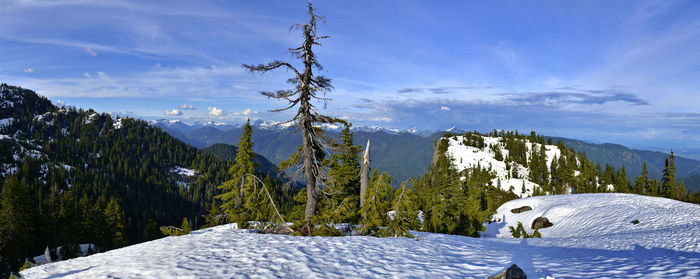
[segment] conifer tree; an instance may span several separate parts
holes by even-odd
[[[319,114],[311,101],[319,101],[326,102],[330,100],[324,96],[332,89],[331,79],[313,73],[313,69],[323,69],[312,47],[320,45],[319,40],[329,37],[317,35],[317,20],[323,18],[315,14],[310,1],[308,7],[309,21],[305,24],[298,24],[293,26],[302,29],[304,37],[304,42],[302,46],[289,50],[293,55],[302,60],[304,68],[300,71],[290,63],[279,61],[274,61],[268,64],[250,65],[246,64],[242,66],[250,71],[263,73],[280,68],[286,69],[294,73],[293,77],[288,80],[294,85],[294,89],[280,90],[273,92],[260,92],[270,98],[287,100],[290,105],[272,111],[279,112],[298,107],[297,113],[289,122],[293,122],[302,131],[302,143],[299,161],[299,169],[304,173],[304,180],[307,186],[307,197],[304,221],[304,232],[310,235],[313,227],[312,219],[316,213],[319,193],[322,187],[324,169],[322,162],[325,152],[323,147],[325,143],[320,135],[321,131],[316,125],[326,123],[344,123],[343,120]]]
[[[391,189],[391,177],[386,173],[379,174],[377,170],[374,169],[370,182],[366,200],[364,205],[361,209],[362,216],[361,225],[361,234],[371,235],[376,233],[379,227],[386,224],[388,218],[387,214],[390,207],[388,196]]]
[[[347,222],[356,222],[358,218],[360,198],[360,174],[358,154],[360,151],[360,146],[353,145],[353,135],[348,124],[341,132],[340,137],[341,142],[333,146],[335,151],[331,156],[326,164],[329,168],[327,186],[324,190],[324,199],[320,201],[319,217],[319,221],[325,224]]]
[[[6,257],[12,260],[19,260],[30,256],[36,240],[34,232],[35,211],[27,187],[20,182],[15,176],[8,176],[3,183],[0,204],[0,257]],[[13,262],[11,265],[13,269],[19,267],[20,262]]]
[[[665,166],[663,172],[662,182],[661,186],[662,196],[669,198],[676,196],[678,188],[676,179],[676,175],[675,156],[672,150],[668,157],[665,161]]]
[[[646,195],[648,195],[652,194],[650,182],[648,176],[648,170],[646,162],[644,162],[642,167],[642,171],[640,175],[636,178],[635,183],[635,192]]]
[[[257,218],[261,197],[255,184],[255,163],[253,162],[254,154],[252,150],[252,127],[249,119],[245,125],[240,139],[237,145],[238,147],[234,162],[228,172],[231,179],[225,182],[218,187],[223,193],[215,197],[222,201],[221,208],[224,213],[228,216],[228,220],[237,223],[240,228],[247,228],[247,221],[260,221]]]
[[[189,218],[185,218],[187,217],[183,218],[180,228],[182,229],[183,234],[187,234],[191,233],[192,229],[192,228],[188,219]]]
[[[392,209],[392,215],[385,229],[381,231],[382,236],[395,237],[412,237],[412,236],[409,230],[415,226],[416,220],[418,213],[411,191],[407,187],[405,182],[403,182],[398,192],[396,197],[393,202]]]
[[[124,213],[121,207],[117,201],[113,196],[108,203],[105,209],[104,215],[106,219],[106,222],[110,231],[110,235],[112,240],[110,248],[118,248],[127,245],[127,241],[125,233],[125,226]]]

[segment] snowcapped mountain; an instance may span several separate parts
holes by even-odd
[[[225,225],[196,231],[188,235],[160,239],[82,258],[38,266],[21,272],[24,278],[243,278],[251,277],[282,278],[485,278],[495,274],[512,264],[517,264],[531,278],[697,278],[700,273],[700,206],[667,199],[625,194],[580,194],[536,197],[516,200],[503,204],[498,210],[501,220],[490,224],[483,238],[415,232],[416,238],[380,238],[363,236],[341,237],[302,237],[257,233]],[[554,225],[541,230],[543,239],[511,239],[507,233],[507,226],[522,221],[528,227],[533,217],[547,216]],[[515,214],[509,210],[525,205],[532,206],[532,211]]]
[[[151,125],[163,128],[177,129],[183,131],[205,127],[214,127],[223,130],[233,129],[242,127],[244,123],[236,122],[213,121],[199,122],[193,122],[189,123],[178,119],[158,119],[147,122]],[[394,135],[404,133],[419,135],[427,137],[435,133],[440,132],[440,130],[431,130],[414,128],[406,129],[401,129],[376,126],[368,126],[358,125],[351,128],[352,131],[373,132],[382,132]],[[293,128],[293,123],[282,122],[258,119],[251,122],[253,127],[265,130],[285,130]],[[331,124],[323,124],[322,127],[328,131],[339,131],[343,129],[343,125]],[[458,132],[463,130],[455,128],[450,128],[453,130],[444,130],[447,132]]]

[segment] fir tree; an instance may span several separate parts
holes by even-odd
[[[187,234],[191,233],[192,229],[192,228],[188,219],[189,218],[185,218],[187,217],[183,218],[180,228],[182,229],[183,234]]]
[[[1,200],[0,201],[0,255],[16,261],[11,263],[13,269],[19,267],[20,260],[26,257],[33,256],[31,253],[36,241],[35,236],[35,209],[31,202],[30,195],[26,186],[21,183],[15,176],[8,176],[3,183]]]
[[[376,233],[379,227],[386,224],[388,218],[387,214],[390,207],[388,197],[389,192],[391,189],[391,177],[386,173],[379,174],[377,170],[374,170],[371,178],[366,200],[364,205],[361,209],[361,234],[371,235]]]
[[[304,174],[304,180],[307,186],[307,197],[304,221],[304,232],[310,235],[313,228],[312,220],[317,210],[318,197],[322,187],[323,168],[322,161],[325,154],[324,147],[324,141],[321,136],[321,130],[313,126],[324,123],[343,123],[343,120],[319,114],[312,103],[315,99],[326,102],[330,99],[320,96],[332,90],[331,79],[322,76],[314,75],[313,68],[322,69],[313,49],[315,45],[321,45],[318,41],[329,36],[317,36],[317,20],[320,16],[315,15],[310,1],[308,7],[309,21],[305,24],[299,24],[294,26],[303,30],[304,42],[302,46],[289,50],[292,54],[303,61],[304,67],[301,71],[289,63],[280,61],[274,61],[268,64],[250,65],[242,65],[251,72],[259,72],[263,73],[277,69],[282,68],[292,71],[295,75],[289,80],[296,88],[285,90],[279,90],[275,92],[260,92],[270,98],[288,100],[290,105],[273,111],[278,112],[298,107],[297,114],[288,122],[294,122],[296,126],[300,128],[303,140],[298,162]]]
[[[646,162],[644,162],[642,167],[642,171],[640,175],[635,179],[635,192],[646,195],[651,195],[652,193],[651,188],[651,184],[648,177],[648,170]]]
[[[121,207],[117,201],[114,197],[112,197],[105,208],[104,215],[106,219],[106,222],[110,232],[111,238],[112,239],[110,248],[118,248],[127,245],[127,240],[125,234],[124,213]]]
[[[676,180],[676,175],[675,156],[672,150],[668,157],[665,161],[665,166],[663,172],[662,182],[661,187],[661,192],[662,196],[669,198],[675,197],[677,195],[676,191],[678,190],[678,183]]]
[[[233,164],[228,172],[231,178],[218,187],[224,192],[216,197],[222,201],[221,208],[228,217],[228,220],[238,223],[239,227],[244,228],[248,225],[247,221],[258,220],[258,215],[261,198],[255,183],[255,163],[253,162],[254,154],[252,150],[253,144],[251,140],[252,136],[252,127],[249,120],[245,124],[240,140],[237,144],[238,148]]]
[[[415,226],[417,216],[418,212],[415,204],[414,203],[411,191],[407,187],[405,181],[401,186],[396,197],[393,202],[392,210],[393,216],[390,216],[390,219],[385,229],[380,231],[382,236],[395,237],[413,237],[409,230]]]

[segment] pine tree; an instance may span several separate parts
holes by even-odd
[[[641,194],[648,195],[652,194],[651,187],[648,176],[648,171],[646,162],[644,162],[642,167],[642,171],[640,175],[636,178],[635,183],[635,192]]]
[[[377,170],[374,170],[371,178],[366,200],[364,205],[361,209],[361,234],[372,235],[376,233],[379,227],[386,224],[388,218],[387,214],[390,207],[388,198],[389,192],[391,189],[391,177],[386,173],[379,174]]]
[[[293,26],[303,30],[304,42],[302,46],[289,50],[292,54],[303,61],[303,72],[289,63],[280,61],[274,61],[268,64],[252,65],[242,65],[251,72],[259,72],[263,73],[277,69],[282,68],[292,71],[295,75],[288,81],[295,85],[295,89],[281,90],[274,92],[260,92],[270,98],[288,100],[290,105],[273,111],[278,112],[298,107],[298,111],[290,121],[301,129],[303,141],[299,160],[300,168],[303,172],[307,191],[307,200],[305,209],[304,230],[306,234],[310,234],[313,228],[312,219],[316,213],[319,194],[323,184],[321,180],[323,170],[322,161],[325,154],[324,147],[324,141],[320,134],[322,130],[313,126],[324,123],[345,123],[343,120],[319,114],[312,103],[313,99],[328,102],[329,99],[319,95],[329,92],[332,88],[330,79],[313,73],[314,68],[318,69],[322,68],[313,49],[315,45],[321,45],[318,41],[329,36],[317,36],[317,20],[320,16],[315,15],[310,1],[308,7],[309,21],[305,24],[300,24]]]
[[[182,229],[183,234],[188,234],[192,232],[192,228],[188,219],[189,218],[185,218],[187,217],[183,218],[180,228]]]
[[[244,126],[243,133],[237,145],[238,149],[233,164],[228,172],[231,178],[218,187],[223,193],[215,197],[222,200],[221,208],[228,217],[228,220],[238,223],[239,228],[244,228],[248,225],[247,221],[251,221],[258,217],[256,213],[260,208],[257,207],[260,203],[259,187],[256,187],[256,182],[254,177],[255,173],[255,163],[253,162],[254,154],[252,150],[252,128],[249,119]]]
[[[677,186],[676,175],[675,156],[672,150],[668,157],[665,161],[665,166],[663,172],[662,182],[661,186],[662,196],[669,198],[676,197]]]
[[[411,191],[407,187],[405,182],[403,182],[393,203],[392,209],[393,213],[385,229],[380,231],[381,236],[396,237],[413,237],[409,230],[415,226],[416,220],[418,213],[416,206],[414,203]]]
[[[360,197],[360,174],[358,154],[360,151],[360,146],[353,145],[353,135],[348,124],[340,133],[340,143],[333,146],[334,152],[325,164],[329,167],[328,178],[328,186],[324,190],[326,194],[319,204],[318,221],[323,224],[328,224],[350,222],[357,222],[358,218]]]
[[[117,201],[113,196],[109,201],[104,211],[104,214],[108,228],[109,228],[111,239],[112,239],[110,248],[117,248],[122,247],[127,245],[127,241],[125,233],[125,226],[124,213],[121,207]]]
[[[8,176],[3,183],[1,200],[0,201],[0,253],[1,257],[7,257],[11,262],[13,269],[17,268],[23,259],[30,256],[35,244],[35,209],[32,203],[27,187],[20,182],[15,176]]]

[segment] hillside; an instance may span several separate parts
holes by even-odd
[[[627,170],[628,177],[632,179],[640,174],[643,163],[646,163],[649,170],[650,175],[659,178],[661,177],[667,153],[654,151],[631,149],[621,145],[608,143],[600,144],[594,144],[573,139],[552,137],[553,142],[561,141],[567,146],[579,152],[584,152],[589,160],[602,165],[609,164],[614,167],[618,168],[625,166]],[[683,177],[695,175],[700,175],[700,161],[681,157],[676,157],[677,172],[679,177]]]
[[[232,162],[234,161],[237,151],[237,147],[232,145],[224,144],[214,144],[202,149],[201,148],[202,153],[208,155]],[[253,160],[257,165],[257,171],[263,174],[282,179],[284,177],[278,177],[279,173],[277,166],[269,161],[268,159],[261,155],[256,153]]]
[[[440,131],[413,133],[409,131],[358,128],[353,130],[355,134],[355,144],[364,146],[368,138],[372,140],[373,163],[376,168],[391,173],[398,182],[421,175],[426,171],[433,157],[433,143],[446,133],[462,134],[466,131],[454,128],[449,131]],[[595,144],[569,138],[551,137],[554,143],[560,141],[573,150],[585,153],[589,160],[602,166],[608,164],[618,169],[625,165],[628,179],[632,180],[641,173],[642,163],[647,163],[650,175],[657,178],[661,177],[665,159],[668,154],[661,152],[632,149],[616,144]],[[236,144],[241,133],[240,125],[220,123],[186,124],[178,120],[151,121],[151,124],[162,128],[178,138],[196,147],[202,148],[217,143]],[[269,159],[276,164],[285,159],[298,147],[300,140],[291,128],[277,127],[259,121],[254,124],[253,140],[256,145],[253,150]],[[700,161],[681,157],[677,157],[678,176],[682,178],[687,176],[700,175]],[[700,182],[687,188],[700,192]],[[329,129],[328,134],[337,137],[338,131]]]
[[[433,142],[443,133],[438,133],[428,137],[404,132],[394,132],[386,130],[376,130],[360,129],[354,131],[354,141],[356,145],[364,146],[369,138],[372,142],[372,160],[374,168],[391,173],[395,183],[399,183],[413,177],[419,176],[426,171],[433,156]],[[174,136],[195,147],[202,148],[219,143],[236,144],[242,134],[242,129],[234,125],[214,125],[204,125],[200,124],[186,125],[179,121],[152,121],[151,125],[160,127]],[[301,143],[301,137],[294,129],[265,125],[261,121],[253,124],[253,151],[267,158],[275,164],[288,159],[289,155],[296,150]],[[328,130],[327,134],[332,137],[337,138],[340,133],[336,130]]]
[[[170,237],[86,257],[31,268],[20,273],[26,278],[104,278],[108,277],[129,278],[161,278],[166,277],[209,278],[232,277],[322,278],[451,277],[483,278],[495,274],[512,263],[520,266],[530,278],[629,278],[698,278],[700,262],[700,206],[669,200],[631,195],[607,194],[592,194],[537,197],[512,201],[503,205],[499,213],[525,203],[532,204],[538,213],[557,213],[562,218],[550,230],[567,231],[580,228],[579,234],[587,237],[563,237],[547,238],[545,229],[543,239],[482,238],[416,232],[417,238],[379,238],[362,236],[346,237],[300,237],[280,235],[260,234],[226,225],[202,230],[181,237]],[[637,230],[614,230],[602,235],[600,229],[627,225],[626,215],[610,214],[611,205],[624,201],[634,206],[634,212],[644,214]],[[564,209],[562,204],[579,197],[583,198]],[[610,219],[588,217],[611,215]],[[600,204],[605,206],[590,208],[590,204]],[[618,213],[625,208],[617,207],[613,213]],[[616,224],[620,219],[625,224]]]
[[[552,227],[540,229],[543,238],[582,238],[631,233],[642,233],[652,231],[675,231],[687,228],[700,226],[700,205],[682,202],[670,199],[629,194],[606,193],[604,194],[585,194],[542,196],[514,200],[507,202],[500,206],[493,218],[498,221],[487,225],[487,231],[481,235],[485,237],[512,237],[507,226],[517,226],[517,222],[522,222],[528,232],[532,232],[530,226],[535,218],[543,216],[553,223]],[[700,249],[700,244],[691,242],[677,244],[679,248],[685,245],[692,249]],[[532,210],[514,214],[511,210],[528,205]],[[639,224],[632,224],[633,220],[638,220]],[[700,238],[700,235],[694,236]]]
[[[129,118],[113,118],[108,114],[62,106],[55,106],[47,99],[30,90],[2,84],[0,89],[0,184],[18,185],[21,196],[8,200],[28,207],[16,218],[26,220],[27,231],[22,231],[20,236],[0,239],[0,252],[13,268],[19,267],[17,260],[43,253],[47,246],[53,249],[59,246],[93,243],[102,251],[159,237],[158,225],[178,225],[187,216],[197,227],[203,223],[202,217],[219,185],[226,179],[229,162],[207,154],[144,122]],[[0,265],[0,278],[6,271],[3,261]],[[8,182],[8,177],[16,177],[15,182]]]

